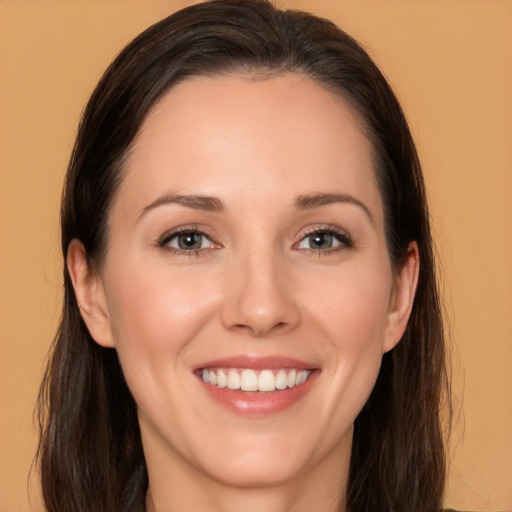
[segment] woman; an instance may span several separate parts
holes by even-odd
[[[62,205],[62,248],[66,260],[64,312],[41,392],[41,437],[39,454],[44,498],[48,511],[90,511],[255,510],[440,511],[446,467],[438,408],[446,381],[443,334],[423,180],[415,148],[400,106],[379,70],[360,46],[331,23],[300,12],[280,11],[264,0],[224,0],[193,5],[152,26],[127,46],[105,72],[84,113],[67,176]]]

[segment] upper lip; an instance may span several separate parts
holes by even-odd
[[[318,367],[312,363],[284,356],[262,356],[240,355],[206,361],[194,367],[194,371],[206,368],[242,368],[259,370],[268,369],[292,369],[311,370]]]

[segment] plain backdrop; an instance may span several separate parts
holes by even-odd
[[[452,454],[446,503],[455,508],[487,511],[512,510],[512,264],[512,2],[507,0],[455,1],[281,0],[278,4],[308,10],[331,19],[362,42],[390,80],[406,112],[424,165],[440,262],[450,336],[453,341],[453,370],[456,413],[451,446]],[[150,24],[192,1],[89,1],[5,0],[0,2],[0,403],[0,512],[30,511],[29,494],[34,510],[41,510],[36,476],[26,485],[37,439],[32,416],[45,356],[59,319],[62,263],[59,251],[58,215],[61,186],[80,114],[98,78],[116,53],[133,37]]]

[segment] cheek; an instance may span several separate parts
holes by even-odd
[[[367,266],[354,267],[336,277],[332,275],[322,286],[309,282],[311,313],[317,328],[321,330],[321,336],[326,339],[324,359],[329,361],[328,371],[331,384],[332,402],[338,405],[328,408],[332,404],[326,401],[323,411],[326,423],[337,424],[345,424],[348,420],[353,421],[362,408],[373,388],[380,368],[383,352],[391,293],[392,279],[391,271],[385,265]]]
[[[209,290],[213,284],[206,286],[185,272],[170,272],[158,267],[150,269],[143,265],[137,268],[123,269],[123,274],[113,271],[109,274],[111,278],[106,289],[109,308],[110,322],[117,350],[127,379],[135,368],[139,377],[144,372],[151,376],[151,369],[165,363],[175,366],[179,357],[196,334],[209,319],[215,307],[216,298]]]
[[[390,302],[392,283],[392,276],[389,267],[381,263],[377,265],[355,265],[336,275],[332,274],[321,283],[317,281],[312,282],[308,285],[315,317],[339,350],[340,355],[346,352],[358,352],[377,347],[382,348]]]

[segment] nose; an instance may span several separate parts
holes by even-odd
[[[270,254],[264,256],[254,254],[249,257],[238,261],[234,268],[229,273],[226,298],[222,312],[222,321],[225,328],[231,331],[245,332],[255,337],[263,337],[292,330],[300,324],[300,312],[293,293],[293,282],[283,264],[279,265],[277,256]]]

